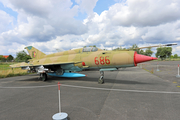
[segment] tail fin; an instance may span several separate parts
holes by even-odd
[[[42,58],[45,54],[46,56],[46,54],[40,51],[32,46],[29,46],[24,48],[27,49],[28,52],[32,59],[35,59],[33,58],[38,59]]]

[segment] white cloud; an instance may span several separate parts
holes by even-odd
[[[158,41],[160,43],[175,42],[179,42],[180,40],[178,39],[180,35],[179,36],[180,28],[180,27],[177,26],[180,25],[180,20],[177,21],[172,23],[168,23],[161,25],[147,28],[148,30],[142,37],[142,39],[146,42],[158,43],[156,42]]]
[[[93,10],[96,5],[97,0],[75,0],[77,4],[73,6],[73,3],[69,0],[52,0],[54,1],[46,0],[31,1],[29,0],[0,0],[5,6],[10,8],[18,13],[17,20],[15,23],[14,20],[15,18],[3,11],[0,11],[0,15],[3,16],[0,23],[0,46],[2,50],[0,54],[16,54],[14,52],[24,48],[25,46],[32,45],[46,53],[56,52],[56,49],[68,50],[73,48],[77,48],[85,46],[94,45],[104,49],[110,49],[121,46],[124,47],[129,47],[137,43],[140,47],[145,46],[157,44],[180,42],[180,13],[180,1],[178,0],[129,0],[114,4],[109,9],[104,11],[99,15]],[[87,13],[87,18],[83,20],[78,20],[74,17],[80,14],[79,13]],[[2,46],[8,46],[8,50],[4,51],[7,47]],[[174,52],[177,52],[178,48],[176,48]]]
[[[172,54],[175,55],[173,54],[178,54],[178,56],[180,56],[179,52],[180,50],[180,46],[175,46],[173,47],[172,48]]]
[[[93,13],[93,10],[96,5],[96,2],[99,0],[74,0],[79,4],[80,10],[82,13],[85,12],[89,15]]]
[[[10,16],[10,15],[5,12],[1,10],[0,11],[0,17],[1,15],[0,22],[0,33],[7,31],[13,27],[10,26],[13,26],[13,22],[14,18]]]
[[[40,16],[47,17],[47,16],[49,13],[50,9],[54,8],[53,7],[53,6],[49,0],[38,0],[34,2],[29,0],[9,0],[9,1],[12,5],[15,10],[18,11],[24,12],[28,14]]]
[[[31,0],[25,0],[27,1],[22,0],[18,0],[18,1],[14,0],[10,0],[7,6],[11,6],[12,8],[18,12],[18,24],[16,28],[12,30],[11,29],[11,34],[7,34],[10,36],[14,36],[12,35],[17,32],[19,36],[17,36],[21,39],[25,39],[28,41],[48,41],[56,37],[57,36],[59,36],[67,34],[77,34],[79,35],[84,33],[87,31],[87,27],[81,22],[73,18],[77,13],[78,11],[78,6],[74,6],[73,8],[70,8],[72,4],[73,3],[69,0],[64,0],[58,1],[60,0],[48,1],[49,0],[43,1],[36,1],[32,2]]]
[[[112,23],[113,21],[114,25],[127,26],[132,26],[130,25],[137,26],[154,26],[167,23],[168,22],[172,22],[178,20],[180,17],[179,15],[180,11],[180,7],[179,9],[180,3],[180,1],[176,0],[153,0],[127,0],[127,2],[123,4],[122,3],[118,3],[110,7],[108,14],[109,17],[112,18]]]

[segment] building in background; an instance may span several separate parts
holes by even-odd
[[[3,57],[7,59],[9,56],[10,55],[3,55]]]

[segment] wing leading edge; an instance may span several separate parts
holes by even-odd
[[[80,61],[76,62],[66,62],[52,63],[42,64],[38,64],[32,65],[34,64],[26,63],[24,62],[11,65],[9,66],[13,68],[24,67],[34,67],[44,65],[42,66],[47,66],[60,65],[70,64],[74,64],[83,63]]]

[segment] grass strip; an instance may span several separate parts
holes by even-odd
[[[29,74],[33,74],[32,73],[28,73],[27,70],[23,70],[20,68],[12,68],[14,69],[10,68],[9,64],[10,65],[12,64],[4,63],[5,64],[1,63],[0,66],[0,78],[5,78],[7,77],[20,76]]]

